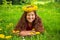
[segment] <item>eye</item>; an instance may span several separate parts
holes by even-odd
[[[26,16],[31,16],[29,14]]]
[[[34,15],[33,13],[32,16]]]

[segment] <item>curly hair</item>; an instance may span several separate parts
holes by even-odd
[[[25,10],[21,18],[17,24],[15,28],[15,30],[21,30],[19,31],[25,30],[26,30],[26,29],[28,22],[26,19],[26,16],[28,12],[25,12]],[[42,33],[44,30],[44,28],[42,24],[41,18],[38,16],[37,17],[36,11],[34,11],[35,15],[35,19],[32,23],[33,28],[35,28],[35,31],[38,31]]]

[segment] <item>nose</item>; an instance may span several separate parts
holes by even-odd
[[[30,16],[30,19],[32,19],[32,16]]]

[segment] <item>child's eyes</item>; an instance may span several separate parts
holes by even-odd
[[[30,16],[29,14],[28,16]]]
[[[34,15],[33,13],[32,16]]]
[[[34,16],[34,14],[30,14],[32,15],[27,15],[30,16]]]

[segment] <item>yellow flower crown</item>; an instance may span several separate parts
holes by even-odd
[[[27,12],[35,11],[39,8],[37,6],[33,5],[29,5],[22,7],[23,10]]]

